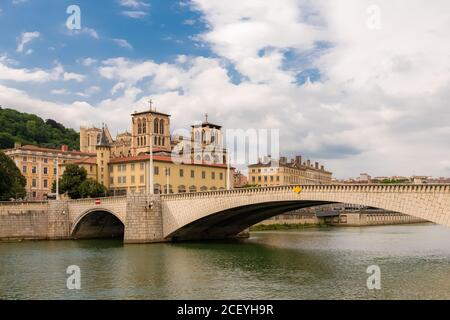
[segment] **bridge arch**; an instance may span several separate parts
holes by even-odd
[[[70,237],[73,239],[87,239],[110,238],[124,238],[125,228],[125,223],[119,215],[108,209],[104,208],[93,208],[82,213],[73,224],[70,231]]]
[[[301,208],[333,203],[347,203],[378,208],[406,214],[440,224],[450,226],[450,212],[446,210],[450,205],[450,186],[432,185],[416,186],[402,185],[305,185],[303,186],[282,186],[248,189],[240,189],[221,191],[202,192],[195,194],[171,195],[163,197],[163,234],[166,239],[183,240],[209,238],[222,238],[232,236],[258,222],[285,212]]]

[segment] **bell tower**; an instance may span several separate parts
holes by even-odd
[[[132,114],[132,155],[136,156],[143,153],[150,153],[150,143],[152,142],[153,151],[164,151],[171,152],[170,129],[170,115],[159,112],[153,106],[153,101],[149,100],[149,110],[141,112],[136,112]]]

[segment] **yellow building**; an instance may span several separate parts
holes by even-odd
[[[229,183],[232,188],[232,168],[228,168],[226,161],[226,150],[222,147],[223,141],[221,126],[208,122],[207,117],[204,122],[192,126],[190,137],[177,137],[173,139],[170,134],[170,115],[155,111],[151,109],[143,112],[134,112],[131,116],[131,133],[121,133],[113,140],[106,125],[102,129],[92,128],[80,128],[80,149],[90,151],[94,150],[96,156],[76,160],[61,164],[61,175],[68,163],[76,164],[86,169],[88,176],[100,182],[108,188],[111,194],[118,195],[123,195],[127,193],[145,192],[149,191],[150,171],[150,152],[152,151],[154,172],[153,189],[154,193],[175,193],[209,191],[225,189]]]
[[[331,184],[332,180],[332,173],[325,170],[323,164],[321,167],[317,161],[313,165],[310,160],[302,162],[302,156],[297,156],[289,162],[288,162],[286,157],[280,157],[279,161],[276,161],[269,158],[268,161],[261,162],[248,166],[248,175],[249,173],[248,183],[260,186],[273,186],[282,185],[305,184]]]
[[[69,151],[67,146],[63,145],[60,149],[43,148],[31,145],[26,145],[22,146],[16,143],[15,147],[4,151],[14,162],[26,179],[26,183],[27,199],[32,200],[42,200],[51,194],[52,183],[56,180],[57,173],[57,164],[64,164],[70,162],[82,161],[84,159],[95,159],[95,154],[77,151]],[[96,176],[96,173],[90,176]]]

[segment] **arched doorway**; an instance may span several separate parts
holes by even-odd
[[[106,210],[99,210],[89,212],[80,218],[72,230],[71,237],[75,239],[124,239],[124,223],[114,214]]]

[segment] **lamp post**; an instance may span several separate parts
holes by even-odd
[[[149,128],[150,132],[149,138],[150,142],[149,165],[149,190],[148,190],[150,195],[153,195],[154,193],[154,187],[153,189],[154,181],[154,172],[153,153],[153,136],[151,132],[151,128]]]
[[[230,190],[230,175],[231,171],[230,164],[230,156],[228,150],[226,151],[227,153],[227,190]]]
[[[59,200],[59,165],[58,156],[56,159],[56,200]]]

